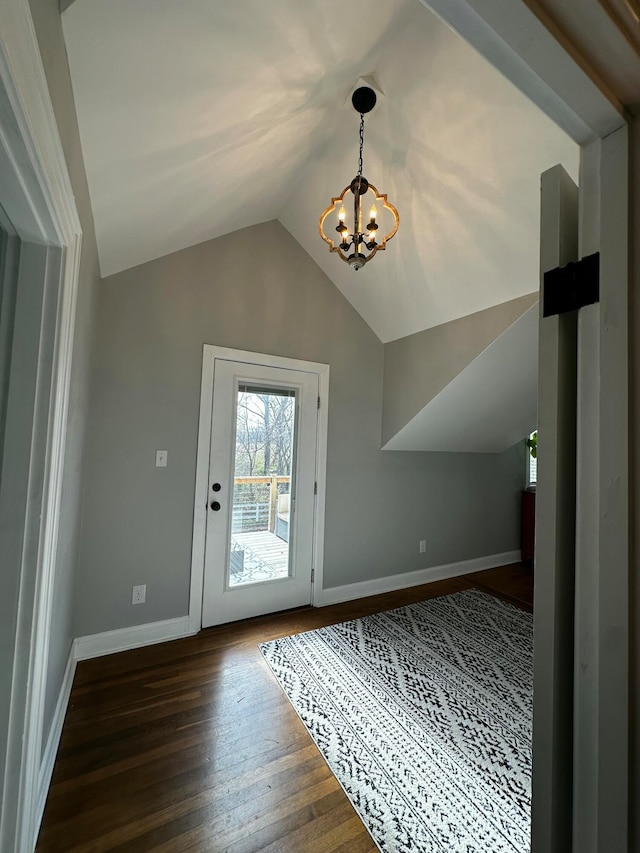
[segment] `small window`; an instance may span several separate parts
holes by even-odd
[[[526,442],[527,444],[527,487],[535,487],[537,482],[537,430],[529,435]]]

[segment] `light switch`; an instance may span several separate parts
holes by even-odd
[[[156,467],[167,467],[168,454],[168,450],[156,450]]]

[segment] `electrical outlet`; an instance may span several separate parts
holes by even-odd
[[[424,554],[422,553],[426,553],[426,540],[422,539],[424,540],[420,540],[419,545],[419,553]]]
[[[132,591],[132,605],[144,604],[146,599],[146,584],[133,586]]]

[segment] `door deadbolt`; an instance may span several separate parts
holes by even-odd
[[[219,492],[221,489],[221,484],[217,482],[212,485],[212,490],[215,492]]]
[[[214,511],[219,511],[221,507],[221,504],[217,501],[212,501],[210,505],[211,509]]]

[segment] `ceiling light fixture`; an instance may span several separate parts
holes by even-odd
[[[386,249],[386,244],[395,234],[399,225],[399,216],[395,207],[387,201],[387,194],[381,194],[363,175],[364,116],[374,108],[377,98],[375,91],[369,87],[364,86],[356,89],[352,96],[353,107],[360,116],[360,133],[358,173],[351,183],[336,197],[332,198],[331,204],[321,215],[318,226],[320,235],[329,245],[331,252],[337,252],[340,258],[357,271],[372,259],[377,251]],[[324,230],[326,219],[335,212],[339,221],[335,229],[339,234],[340,242],[336,243]],[[378,220],[377,202],[392,216],[383,215],[383,225],[386,220],[392,229],[379,241],[376,236],[381,224]],[[343,197],[350,191],[353,195],[353,221],[351,231],[347,225],[348,219]],[[371,203],[368,222],[363,230],[363,207],[367,207],[367,200]],[[364,198],[370,193],[369,199]]]

